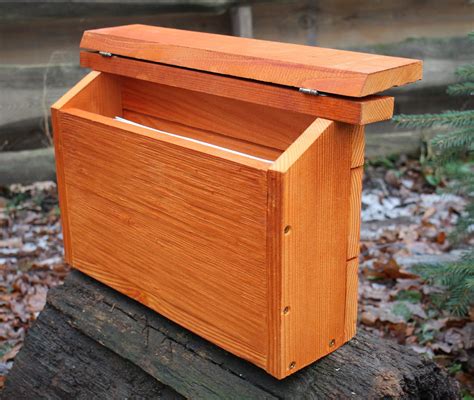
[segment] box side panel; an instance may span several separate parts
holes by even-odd
[[[267,254],[268,310],[268,359],[266,371],[278,378],[282,378],[286,376],[286,369],[283,365],[282,330],[282,318],[284,314],[284,308],[282,296],[282,288],[283,270],[281,262],[281,248],[283,232],[282,231],[283,211],[282,207],[283,175],[280,171],[275,171],[270,169],[267,174],[268,189],[267,210]]]
[[[346,307],[345,316],[345,327],[344,342],[349,340],[356,334],[358,302],[358,258],[360,251],[361,202],[362,196],[362,184],[364,168],[364,160],[365,142],[364,127],[356,125],[346,125],[340,124],[340,129],[345,130],[351,139],[351,151],[352,155],[350,175],[350,188],[348,230],[347,265]]]
[[[347,254],[347,259],[349,260],[358,257],[360,250],[360,237],[361,215],[362,180],[363,174],[363,167],[357,167],[350,170],[351,177],[350,190],[349,213],[348,245]]]
[[[260,366],[265,366],[267,349],[267,293],[265,239],[267,184],[265,171],[195,151],[94,121],[68,113],[60,113],[60,120],[63,137],[64,171],[72,237],[73,266],[142,303],[218,345]]]
[[[70,236],[69,219],[67,203],[66,187],[65,183],[63,159],[63,148],[61,127],[58,108],[51,108],[51,117],[53,129],[53,134],[55,155],[56,177],[58,188],[58,194],[61,217],[61,223],[64,248],[64,258],[66,263],[71,264],[72,262],[72,252]]]
[[[81,107],[86,110],[100,114],[114,116],[122,114],[120,78],[97,72],[90,72],[54,104],[51,109],[51,115],[52,121],[55,152],[56,172],[60,207],[65,256],[65,261],[70,264],[72,261],[72,253],[69,224],[66,189],[64,174],[63,149],[63,144],[62,133],[59,115],[59,110],[71,107]]]
[[[281,268],[280,339],[281,358],[277,376],[283,377],[296,371],[341,346],[344,342],[346,282],[346,264],[349,204],[351,145],[344,131],[337,128],[333,122],[318,119],[281,158],[282,163],[276,172],[280,173],[280,205],[282,212],[275,234],[280,236],[280,259],[273,259],[280,265],[271,265],[273,269]],[[304,144],[303,152],[299,147]]]
[[[337,124],[339,130],[340,129],[346,131],[347,135],[350,139],[351,143],[351,168],[355,168],[360,167],[364,165],[365,147],[365,127],[361,125],[357,125],[341,124]]]
[[[345,326],[344,337],[344,341],[346,342],[352,338],[356,333],[357,320],[358,302],[358,261],[357,257],[347,261],[347,275],[346,298]]]

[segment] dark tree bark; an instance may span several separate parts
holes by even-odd
[[[193,399],[301,399],[305,398],[320,399],[459,399],[458,384],[435,364],[396,344],[362,331],[350,342],[332,354],[280,382],[263,371],[215,346],[132,300],[78,272],[73,270],[63,286],[50,290],[47,306],[30,332],[7,380],[3,398],[27,399],[86,398],[177,398],[181,395]]]
[[[17,356],[14,369],[8,377],[8,384],[2,394],[3,399],[91,399],[99,398],[116,399],[182,399],[183,397],[156,380],[141,369],[93,340],[71,326],[65,316],[49,305],[42,313],[35,326],[29,333],[22,350]]]

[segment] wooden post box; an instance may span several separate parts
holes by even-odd
[[[94,70],[53,106],[54,136],[66,261],[74,267],[142,303],[219,346],[259,366],[277,378],[284,378],[344,344],[355,334],[357,311],[357,279],[361,186],[364,157],[364,125],[392,117],[393,98],[374,93],[421,79],[421,61],[146,26],[133,25],[86,31],[82,40],[81,65]]]

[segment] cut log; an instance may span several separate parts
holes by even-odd
[[[181,396],[147,374],[140,368],[99,344],[71,326],[68,322],[66,316],[52,307],[47,307],[29,334],[23,350],[16,360],[15,372],[10,375],[8,388],[2,393],[2,399],[84,399],[88,398],[117,399],[137,398],[144,399],[181,399]]]
[[[329,399],[374,399],[385,398],[408,399],[459,399],[458,384],[433,362],[422,358],[406,348],[363,331],[359,332],[356,338],[335,352],[284,380],[279,381],[251,364],[228,353],[180,327],[154,312],[77,271],[73,271],[66,280],[65,284],[50,291],[47,306],[30,332],[7,379],[4,398],[104,398],[177,398],[181,395],[193,399],[300,399],[304,398]]]

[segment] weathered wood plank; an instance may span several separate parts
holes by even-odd
[[[54,152],[52,148],[44,148],[42,149],[5,152],[0,152],[0,186],[6,186],[15,183],[29,184],[38,181],[55,180],[55,167]]]
[[[457,399],[459,394],[457,383],[431,361],[424,359],[401,346],[362,331],[351,341],[333,353],[282,381],[277,380],[258,368],[232,355],[189,332],[149,309],[75,270],[68,277],[64,285],[50,291],[46,310],[28,336],[25,348],[20,352],[6,385],[11,398],[26,398],[15,395],[21,392],[17,376],[23,373],[24,360],[29,360],[31,379],[22,381],[26,388],[38,381],[44,386],[39,389],[45,398],[55,398],[55,380],[50,378],[55,370],[66,391],[73,386],[81,398],[88,398],[88,388],[99,384],[100,376],[94,373],[85,375],[85,365],[96,357],[103,361],[102,369],[107,370],[114,368],[106,363],[130,362],[189,399],[264,399],[269,398],[292,399],[367,399],[392,398],[415,399],[426,398],[444,400]],[[63,315],[60,320],[93,340],[87,342],[87,352],[77,351],[77,357],[67,357],[73,362],[81,362],[73,372],[70,365],[58,362],[66,352],[73,355],[74,347],[30,355],[24,353],[34,352],[38,341],[49,340],[49,344],[70,328],[46,317],[52,310]],[[102,358],[97,355],[105,348],[120,356],[122,361],[112,355]],[[147,381],[139,379],[136,383],[136,390],[143,386]],[[117,370],[117,380],[123,380],[122,374]],[[81,381],[78,389],[75,376]],[[83,343],[77,342],[78,349]]]
[[[3,399],[29,400],[34,399],[105,399],[109,400],[122,399],[183,399],[183,397],[161,383],[131,362],[103,346],[73,327],[68,320],[67,316],[49,305],[42,313],[27,337],[22,350],[15,359],[14,366],[8,377],[6,386],[1,395]]]

